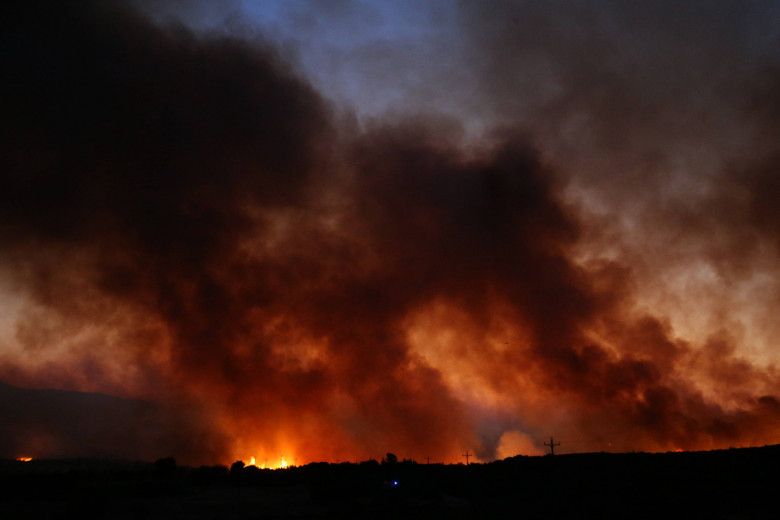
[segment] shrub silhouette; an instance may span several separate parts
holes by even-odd
[[[172,457],[157,459],[154,464],[154,469],[155,473],[163,475],[169,475],[175,473],[176,469],[176,460]]]

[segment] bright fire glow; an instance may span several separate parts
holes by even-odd
[[[278,465],[268,464],[268,459],[262,464],[258,465],[256,461],[256,457],[253,456],[249,458],[249,463],[245,466],[253,466],[258,467],[261,469],[283,469],[288,468],[288,463],[283,456],[280,458],[280,462]]]
[[[15,460],[23,462],[28,462],[33,460],[32,457],[19,457]]]

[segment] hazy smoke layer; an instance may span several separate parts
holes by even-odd
[[[462,57],[482,95],[470,105],[487,111],[496,128],[477,140],[465,137],[458,119],[420,114],[360,126],[342,117],[268,45],[193,34],[181,27],[161,28],[125,8],[104,2],[70,4],[29,1],[2,6],[0,55],[6,79],[1,84],[0,262],[14,329],[0,360],[0,378],[19,385],[87,390],[201,406],[206,418],[187,443],[178,441],[182,456],[195,463],[252,456],[304,461],[379,457],[385,454],[453,461],[467,448],[486,459],[525,450],[554,433],[572,450],[689,449],[777,442],[780,408],[774,359],[759,335],[778,307],[776,278],[779,230],[776,142],[780,112],[777,62],[759,53],[761,46],[703,45],[710,32],[679,35],[684,27],[701,28],[700,13],[722,21],[753,12],[681,11],[669,34],[657,31],[654,17],[665,13],[606,4],[604,10],[567,11],[562,15],[512,2],[463,4],[463,35],[475,55]],[[760,284],[760,307],[728,311]],[[739,66],[738,74],[706,75],[719,66]]]

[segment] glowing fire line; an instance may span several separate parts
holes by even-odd
[[[284,457],[281,457],[279,465],[275,466],[268,466],[267,468],[265,463],[260,465],[259,468],[262,469],[284,469],[288,468],[288,464]],[[251,466],[258,467],[255,456],[251,456],[247,465],[247,466]],[[267,458],[266,461],[267,463]]]

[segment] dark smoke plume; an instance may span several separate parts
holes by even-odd
[[[553,429],[571,438],[571,449],[691,449],[774,442],[780,418],[776,371],[741,358],[727,328],[690,340],[677,335],[669,317],[641,301],[644,279],[656,273],[654,259],[633,263],[644,252],[622,236],[611,244],[620,254],[597,254],[615,235],[615,225],[570,194],[596,184],[596,172],[575,177],[568,168],[577,160],[599,167],[610,180],[599,196],[622,207],[630,182],[614,173],[663,130],[633,122],[635,101],[618,96],[646,92],[599,62],[538,43],[561,74],[564,90],[538,113],[509,96],[514,79],[493,77],[503,62],[495,48],[534,50],[529,31],[496,31],[494,16],[469,3],[477,33],[491,34],[484,88],[510,119],[469,147],[459,120],[423,114],[358,127],[346,121],[267,44],[195,34],[180,26],[161,27],[116,2],[11,2],[2,7],[2,142],[0,184],[0,266],[20,302],[14,351],[0,358],[0,378],[18,385],[96,391],[198,407],[203,423],[178,425],[201,433],[179,446],[188,460],[207,463],[254,455],[298,457],[300,461],[377,457],[389,450],[420,459],[435,453],[449,462],[468,446],[486,460]],[[722,175],[751,193],[744,220],[736,219],[722,246],[724,258],[743,225],[761,236],[776,234],[774,160],[751,162],[749,182],[742,182],[736,166]],[[644,181],[637,172],[637,182],[649,189],[633,198],[649,215],[691,237],[705,231],[729,197],[719,191],[694,208],[662,207],[655,177]],[[577,115],[593,130],[576,149],[554,133]],[[501,22],[535,26],[550,13],[524,11]],[[618,149],[613,160],[596,160],[613,145]],[[657,243],[646,219],[636,227]],[[697,251],[718,257],[705,240]]]

